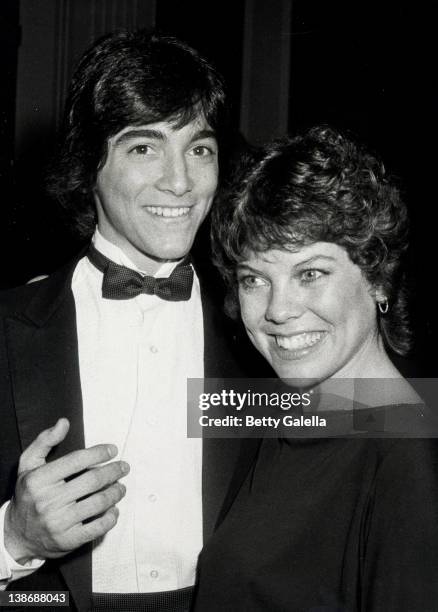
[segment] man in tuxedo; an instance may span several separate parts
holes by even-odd
[[[3,293],[1,297],[0,368],[1,375],[0,492],[1,498],[0,587],[18,590],[69,590],[71,610],[185,610],[189,607],[198,554],[218,515],[234,464],[234,444],[186,438],[186,379],[239,375],[224,333],[221,317],[212,304],[189,254],[196,232],[210,209],[218,180],[218,139],[225,103],[221,77],[195,51],[175,39],[140,31],[107,35],[82,57],[72,81],[60,153],[51,175],[50,187],[83,237],[92,238],[87,247],[73,261],[44,280]]]

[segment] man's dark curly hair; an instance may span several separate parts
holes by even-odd
[[[93,191],[98,170],[105,164],[108,139],[126,127],[170,120],[178,128],[183,127],[202,113],[210,126],[220,137],[222,124],[226,116],[224,84],[221,77],[210,64],[194,50],[177,39],[146,30],[124,31],[109,34],[100,39],[83,55],[74,74],[66,104],[65,115],[59,150],[48,175],[47,187],[49,192],[68,211],[70,225],[83,238],[90,237],[97,221]]]
[[[372,286],[380,289],[389,302],[389,313],[378,317],[379,328],[386,346],[400,354],[404,354],[410,349],[410,332],[408,324],[406,292],[401,258],[408,246],[408,224],[407,211],[398,189],[389,179],[381,162],[333,128],[322,126],[313,128],[294,138],[275,141],[256,152],[250,160],[243,160],[234,178],[218,199],[212,218],[213,251],[216,263],[229,288],[227,307],[229,314],[236,316],[238,312],[236,265],[250,251],[263,251],[274,248],[295,248],[319,241],[334,243],[346,249],[352,262],[359,266]]]

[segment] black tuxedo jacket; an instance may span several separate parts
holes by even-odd
[[[49,459],[55,459],[84,446],[84,437],[75,307],[71,284],[72,274],[80,256],[44,280],[0,293],[0,503],[5,501],[13,495],[19,456],[41,431],[53,425],[60,416],[67,417],[71,425],[67,437],[51,454]],[[70,590],[70,607],[82,612],[89,609],[91,589],[91,545],[86,545],[61,559],[47,561],[42,568],[31,575],[11,584],[9,588],[15,590]],[[213,530],[214,524],[226,494],[239,449],[236,440],[210,440],[203,443],[203,528],[205,540]],[[205,377],[236,377],[243,376],[228,342],[224,317],[210,299],[200,276],[204,324],[204,363]]]

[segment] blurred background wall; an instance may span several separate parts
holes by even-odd
[[[434,346],[438,336],[433,293],[436,231],[433,131],[436,107],[434,38],[425,34],[432,18],[421,4],[389,0],[236,0],[231,3],[215,0],[1,0],[0,9],[1,92],[0,97],[0,122],[1,252],[4,265],[0,273],[0,287],[10,287],[40,273],[52,271],[76,251],[79,245],[57,218],[56,206],[45,197],[43,185],[44,169],[51,156],[72,69],[84,49],[100,35],[122,27],[155,26],[185,40],[213,61],[225,76],[233,102],[232,124],[239,137],[253,144],[324,121],[347,130],[381,154],[388,168],[399,178],[412,216],[413,248],[410,261],[415,283],[414,318],[421,352],[428,366],[434,359]]]

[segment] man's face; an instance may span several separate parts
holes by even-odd
[[[98,172],[95,191],[99,232],[110,241],[123,249],[138,267],[151,274],[160,266],[160,260],[180,259],[190,250],[197,232],[211,205],[217,185],[218,171],[218,151],[217,142],[213,131],[202,115],[178,130],[172,123],[165,121],[139,126],[128,126],[109,139],[107,157],[104,165]]]

